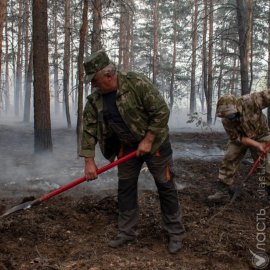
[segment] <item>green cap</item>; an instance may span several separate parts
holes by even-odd
[[[85,59],[84,64],[85,73],[86,73],[84,81],[87,83],[91,82],[95,75],[99,70],[101,70],[110,64],[110,60],[108,56],[102,48]]]

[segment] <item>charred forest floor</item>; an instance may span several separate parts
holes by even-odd
[[[256,269],[252,261],[253,256],[250,251],[261,252],[258,248],[258,242],[270,259],[270,235],[269,204],[259,186],[259,176],[253,175],[243,191],[231,206],[228,201],[216,202],[209,201],[207,197],[215,192],[218,170],[227,141],[225,132],[200,132],[180,129],[171,133],[171,140],[175,153],[174,164],[177,175],[175,180],[178,187],[179,201],[182,209],[183,221],[186,231],[183,240],[183,247],[180,253],[174,256],[167,251],[168,237],[162,227],[158,194],[155,188],[140,188],[139,193],[140,221],[138,238],[136,242],[118,249],[113,249],[108,246],[109,240],[116,235],[117,229],[118,206],[115,185],[92,192],[91,182],[84,183],[50,199],[37,206],[0,218],[0,270],[32,270],[37,269],[42,270],[57,269],[61,270],[74,269],[92,270],[107,269],[212,269],[223,270],[236,269],[241,270]],[[38,177],[31,182],[24,172],[29,169],[33,171],[42,165],[33,152],[33,127],[19,123],[14,127],[7,125],[0,125],[0,154],[1,168],[0,213],[27,200],[41,197],[56,188],[55,184],[64,171],[72,171],[73,165],[83,173],[84,163],[76,158],[76,135],[75,130],[60,128],[53,129],[54,159],[61,160],[51,171],[43,172],[42,179],[48,174],[47,188],[37,185]],[[248,153],[235,176],[235,185],[240,183],[253,166]],[[258,224],[264,229],[259,233]],[[259,224],[257,217],[262,218]]]

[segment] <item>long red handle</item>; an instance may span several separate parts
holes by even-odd
[[[231,205],[235,200],[237,196],[238,196],[246,182],[247,182],[254,172],[262,159],[266,153],[262,152],[257,160],[248,174],[245,178],[241,183],[240,185],[235,192],[230,202]],[[269,141],[266,147],[270,147],[270,141]]]
[[[85,181],[86,180],[85,176],[84,176],[58,189],[44,196],[39,199],[39,203],[44,201],[50,198],[79,184]],[[136,151],[135,151],[131,153],[101,168],[97,170],[97,174],[101,174],[102,172],[106,171],[119,164],[124,162],[129,159],[135,156],[136,155]]]
[[[249,172],[248,176],[251,176],[256,169],[263,157],[264,157],[265,153],[263,152],[262,152],[257,160],[254,165],[250,172]],[[269,147],[270,145],[270,141],[269,141],[266,147]]]

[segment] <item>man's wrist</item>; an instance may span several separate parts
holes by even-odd
[[[85,157],[85,163],[93,163],[94,162],[94,158],[91,158]]]
[[[157,136],[148,132],[145,137],[145,140],[150,143],[153,143],[156,137]]]

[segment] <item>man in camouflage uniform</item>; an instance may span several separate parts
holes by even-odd
[[[219,170],[218,190],[215,194],[207,197],[212,200],[219,200],[225,198],[230,198],[229,193],[229,188],[233,183],[233,178],[239,165],[246,154],[247,149],[249,149],[254,161],[256,161],[262,152],[267,153],[264,157],[257,169],[259,172],[260,187],[264,187],[270,197],[270,155],[267,151],[266,146],[270,139],[270,134],[266,117],[262,111],[266,107],[270,106],[270,90],[266,90],[261,92],[245,95],[238,98],[232,95],[225,95],[220,98],[217,103],[217,108],[216,112],[217,116],[222,118],[222,123],[229,138],[228,143],[221,166]]]
[[[169,131],[168,126],[169,110],[159,91],[146,76],[133,72],[117,72],[115,66],[104,51],[100,50],[86,59],[84,64],[87,82],[91,81],[94,92],[87,97],[88,101],[85,107],[83,117],[83,133],[80,156],[85,157],[85,175],[87,180],[97,179],[95,159],[95,146],[98,140],[102,153],[106,159],[113,161],[116,155],[120,158],[136,150],[136,157],[118,165],[118,192],[119,214],[118,224],[119,230],[117,237],[111,241],[109,245],[116,248],[136,240],[139,215],[137,197],[137,185],[139,173],[145,161],[155,181],[159,193],[163,225],[170,237],[169,250],[172,254],[180,251],[182,244],[182,236],[184,232],[184,228],[181,222],[181,211],[178,200],[177,190],[173,181],[173,174],[171,170],[172,162],[172,150],[168,135]]]

